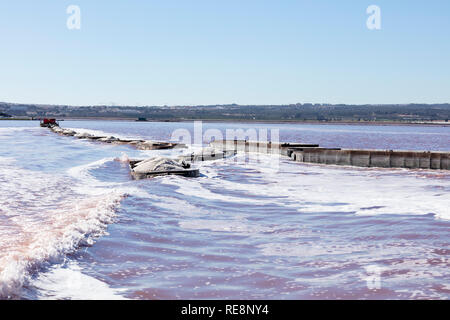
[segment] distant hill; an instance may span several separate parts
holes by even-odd
[[[3,112],[0,112],[0,118],[11,118],[11,115],[8,114]]]
[[[397,121],[404,122],[427,121],[450,121],[450,104],[406,104],[402,105],[394,104],[377,105],[315,104],[265,105],[239,105],[235,104],[227,105],[172,106],[148,106],[144,107],[130,106],[82,106],[78,107],[63,105],[49,105],[0,103],[0,109],[4,114],[21,117],[87,118],[132,119],[145,118],[149,120],[170,121],[193,120],[221,120],[236,121],[240,120],[251,121],[321,121],[325,122],[342,121]]]

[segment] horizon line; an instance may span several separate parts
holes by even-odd
[[[331,103],[325,102],[321,103],[309,102],[300,102],[284,104],[244,104],[234,103],[212,104],[194,104],[158,105],[142,104],[138,105],[128,104],[114,104],[113,102],[110,104],[91,104],[93,105],[86,104],[82,105],[66,104],[42,103],[32,103],[12,102],[0,101],[0,105],[4,104],[11,105],[24,105],[47,106],[52,106],[57,107],[61,106],[66,107],[80,108],[85,107],[134,107],[142,108],[149,107],[198,107],[221,106],[254,106],[258,107],[273,106],[288,106],[301,105],[324,106],[394,106],[421,105],[426,105],[430,106],[435,105],[450,105],[450,102],[440,102],[436,103],[424,102],[394,103],[361,103],[357,104],[353,103]]]

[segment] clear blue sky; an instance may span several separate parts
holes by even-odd
[[[0,101],[84,105],[111,103],[122,105],[181,105],[237,103],[242,104],[278,104],[304,102],[355,103],[371,103],[450,102],[450,0],[416,1],[412,0],[366,1],[355,0],[277,1],[251,0],[159,1],[129,0],[125,1],[79,0],[64,1],[60,0],[18,0],[0,2]],[[377,32],[366,29],[366,9],[371,3],[381,7],[382,29]],[[68,30],[66,9],[71,3],[81,7],[81,30]]]

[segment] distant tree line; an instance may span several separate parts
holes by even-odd
[[[340,121],[402,121],[406,122],[417,121],[432,121],[439,120],[448,122],[450,118],[450,104],[422,104],[386,105],[306,104],[274,105],[239,105],[235,104],[225,105],[177,106],[148,106],[144,107],[130,106],[88,106],[78,107],[59,105],[20,104],[0,103],[0,112],[6,115],[21,116],[38,118],[43,117],[70,118],[111,118],[132,119],[145,118],[149,120],[164,120],[168,121],[185,120],[244,120],[249,121],[253,120],[266,121],[321,121],[325,122]]]

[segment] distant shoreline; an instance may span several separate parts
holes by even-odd
[[[93,106],[77,107],[62,105],[36,105],[0,103],[0,116],[4,118],[33,119],[46,117],[50,118],[74,120],[96,120],[137,121],[184,122],[190,121],[245,123],[294,123],[308,124],[389,125],[439,125],[448,126],[450,119],[450,103],[437,104],[373,105],[341,105],[300,103],[287,105],[217,105],[141,107],[131,106]]]
[[[62,119],[57,119],[60,121],[114,121],[135,122],[139,123],[146,122],[157,122],[178,123],[182,123],[200,121],[207,123],[251,123],[274,124],[303,124],[326,125],[352,125],[385,126],[450,126],[450,122],[441,121],[427,122],[412,122],[390,121],[324,121],[312,120],[306,121],[302,120],[257,120],[245,119],[241,120],[237,119],[172,119],[156,119],[138,120],[131,118],[113,118],[101,117],[73,118],[69,117]],[[1,118],[0,120],[9,121],[39,121],[39,119],[11,118]]]

